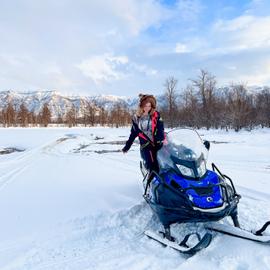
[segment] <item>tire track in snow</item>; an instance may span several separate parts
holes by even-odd
[[[14,159],[3,160],[0,165],[0,169],[2,173],[0,176],[0,191],[4,189],[7,185],[9,183],[13,181],[17,177],[24,171],[34,165],[34,164],[39,158],[41,154],[45,153],[50,152],[50,149],[55,149],[55,146],[61,143],[66,140],[62,140],[63,138],[47,142],[39,146],[30,150],[27,150],[14,157]],[[72,138],[71,136],[69,137],[64,137],[65,139],[69,139]]]
[[[110,154],[104,153],[106,154],[90,153],[75,153],[71,152],[72,149],[73,151],[73,147],[69,150],[70,152],[69,153],[67,149],[65,152],[58,148],[60,145],[60,143],[68,143],[69,139],[73,139],[77,140],[82,138],[85,136],[77,136],[79,135],[72,136],[72,133],[71,135],[67,137],[63,137],[52,143],[47,145],[43,149],[43,153],[49,155],[64,158],[68,155],[68,156],[73,155],[76,157],[84,158],[88,159],[90,158],[100,162],[102,156],[102,163],[107,162],[108,166],[109,165],[113,164],[109,161],[113,161],[115,162],[114,167],[115,165],[115,169],[121,169],[121,170],[138,172],[140,173],[139,169],[135,169],[134,168],[134,163],[138,164],[138,168],[139,168],[139,160],[134,161],[133,159],[125,158],[122,157],[123,155],[123,152]],[[88,139],[90,141],[89,142],[93,143],[93,139]],[[88,138],[86,136],[85,139],[87,139]],[[80,141],[78,141],[79,145]]]
[[[42,147],[42,153],[55,156],[62,156],[65,154],[63,153],[57,149],[57,146],[71,139],[77,139],[78,135],[75,135],[71,134],[63,137],[57,139],[57,140],[50,143]]]
[[[7,184],[10,183],[18,176],[24,171],[31,166],[29,163],[27,164],[25,164],[20,167],[13,170],[9,171],[0,177],[0,191],[4,189]]]

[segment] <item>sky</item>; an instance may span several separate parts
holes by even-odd
[[[266,0],[118,0],[45,0],[0,0],[0,90],[34,91],[39,90],[55,90],[65,94],[81,94],[85,95],[108,94],[126,96],[135,96],[140,93],[161,94],[164,90],[164,81],[172,75],[178,80],[178,90],[181,91],[190,81],[198,76],[200,69],[205,69],[215,75],[219,86],[227,85],[232,82],[250,85],[270,85],[270,1]]]

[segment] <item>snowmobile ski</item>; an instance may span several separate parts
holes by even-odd
[[[211,231],[214,231],[225,234],[235,237],[247,240],[263,243],[270,244],[270,235],[266,235],[258,234],[261,230],[258,231],[254,233],[250,231],[245,230],[240,228],[229,225],[228,225],[217,223],[206,224],[205,228]]]
[[[156,233],[148,230],[144,232],[146,236],[158,242],[164,246],[167,246],[180,252],[181,253],[189,255],[193,255],[205,248],[209,245],[212,239],[212,233],[208,232],[201,238],[200,238],[198,243],[192,247],[190,247],[186,244],[188,239],[191,234],[186,236],[183,241],[179,243],[172,241],[171,241],[164,237],[163,233],[159,232],[159,234]]]

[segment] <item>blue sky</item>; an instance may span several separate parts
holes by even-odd
[[[179,91],[188,84],[190,78],[195,78],[201,68],[206,69],[217,77],[219,85],[226,85],[232,82],[242,82],[248,85],[270,85],[270,1],[266,0],[219,0],[87,0],[60,0],[56,1],[18,0],[10,1],[0,0],[0,90],[12,89],[21,91],[36,90],[56,90],[66,94],[108,94],[134,96],[141,92],[159,94],[163,92],[163,85],[166,78],[171,75],[177,78]]]

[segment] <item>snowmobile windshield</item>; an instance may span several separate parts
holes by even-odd
[[[206,163],[208,155],[208,151],[205,146],[201,138],[198,133],[194,130],[190,129],[175,129],[169,132],[168,132],[166,137],[167,141],[159,152],[157,157],[161,169],[168,169],[172,168],[180,172],[184,176],[195,178],[202,177],[206,172]]]

